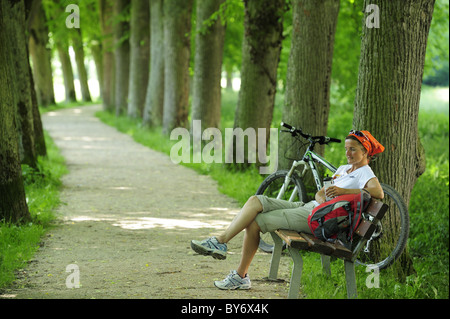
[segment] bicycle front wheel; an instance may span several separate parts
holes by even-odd
[[[307,202],[307,198],[306,189],[300,177],[295,172],[291,177],[289,184],[285,185],[284,184],[288,171],[286,170],[280,170],[268,176],[261,184],[256,193],[256,195],[264,195],[268,197],[283,199],[283,200],[296,202],[298,201]],[[261,250],[268,253],[272,253],[274,244],[270,233],[262,234],[261,235],[259,246]]]
[[[401,255],[405,248],[409,234],[409,216],[406,204],[400,194],[390,186],[381,183],[384,193],[384,197],[381,201],[389,206],[387,211],[382,219],[378,224],[375,232],[359,254],[356,262],[363,265],[371,267],[378,267],[380,270],[386,268],[393,264],[396,259]]]

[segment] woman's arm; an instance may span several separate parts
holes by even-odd
[[[382,188],[377,178],[375,177],[374,177],[367,182],[364,188],[364,189],[368,191],[372,197],[379,199],[383,199],[384,197],[384,193]],[[333,197],[346,194],[355,194],[359,193],[362,189],[346,189],[335,186],[332,186],[327,188],[327,194],[329,197]],[[316,200],[320,203],[317,199],[319,192],[317,192],[316,195]],[[325,198],[325,194],[323,194],[324,199]],[[324,193],[322,188],[322,193]]]

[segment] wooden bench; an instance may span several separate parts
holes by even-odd
[[[354,263],[359,253],[375,231],[377,222],[381,220],[389,206],[373,198],[366,211],[367,214],[373,217],[371,221],[363,219],[361,223],[356,230],[359,240],[352,252],[341,244],[327,242],[320,240],[311,235],[294,231],[281,229],[271,233],[275,245],[273,250],[268,280],[277,280],[278,269],[284,240],[294,263],[291,276],[288,298],[295,299],[298,297],[302,272],[303,263],[300,251],[302,250],[320,253],[321,257],[322,266],[326,275],[331,275],[330,262],[330,255],[344,260],[346,280],[347,298],[357,298],[355,268]]]

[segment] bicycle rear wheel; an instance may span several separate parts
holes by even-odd
[[[279,195],[288,172],[287,170],[280,170],[268,176],[261,184],[256,193],[256,195],[264,195],[273,198],[277,198]],[[291,177],[290,183],[285,187],[283,195],[279,198],[281,199],[294,202],[301,201],[306,202],[307,200],[306,190],[304,185],[300,177],[295,173]],[[261,235],[259,246],[261,250],[268,253],[272,253],[274,244],[271,235],[268,233]]]
[[[379,222],[376,230],[366,245],[361,251],[357,258],[356,262],[363,265],[371,267],[377,267],[380,269],[388,268],[402,253],[406,245],[409,234],[409,216],[406,204],[398,192],[394,190],[391,186],[381,183],[384,193],[384,197],[381,201],[389,206],[381,222]]]

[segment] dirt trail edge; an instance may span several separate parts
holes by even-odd
[[[138,144],[130,137],[100,122],[94,115],[101,106],[90,106],[47,113],[43,117],[44,126],[60,149],[65,158],[70,172],[64,176],[61,197],[64,204],[59,207],[59,225],[47,234],[34,258],[12,287],[3,292],[3,297],[16,298],[79,298],[83,299],[100,298],[156,298],[167,299],[204,298],[213,299],[256,298],[261,299],[286,298],[289,275],[289,258],[282,258],[279,275],[286,282],[268,282],[262,278],[267,277],[270,263],[270,255],[258,251],[249,273],[253,288],[246,291],[223,291],[214,287],[213,280],[221,280],[238,265],[242,246],[242,234],[229,242],[229,253],[226,260],[220,261],[197,254],[190,249],[190,241],[216,234],[228,224],[239,210],[237,202],[218,192],[216,182],[189,169],[172,163],[169,157]],[[69,288],[76,285],[79,275],[79,288]]]

